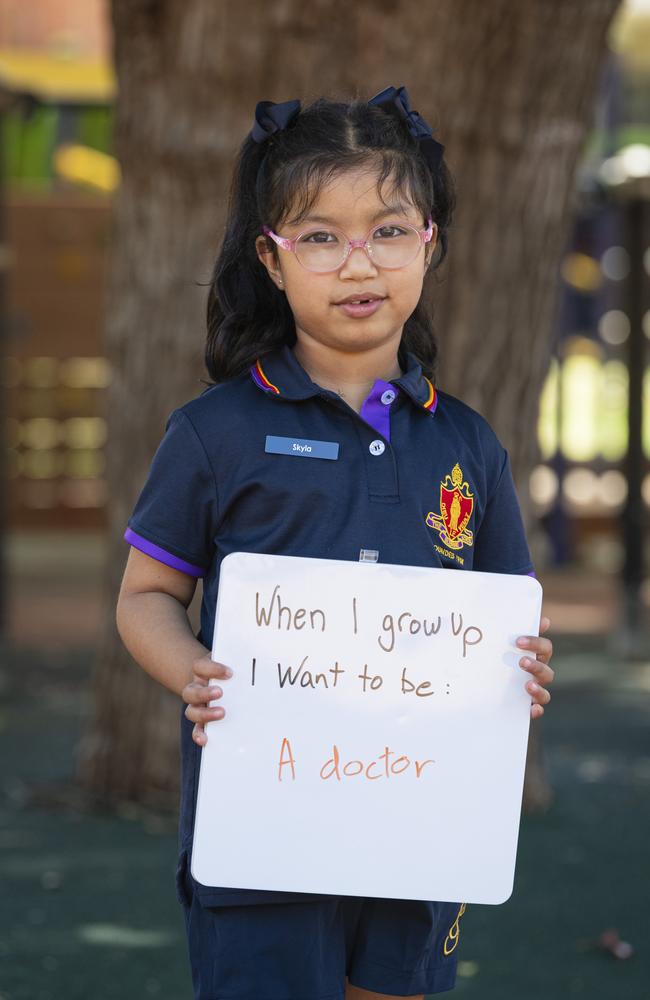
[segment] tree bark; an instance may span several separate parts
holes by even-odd
[[[127,553],[123,533],[171,410],[201,391],[205,291],[195,283],[207,280],[219,240],[234,151],[251,125],[258,99],[370,96],[390,84],[405,84],[417,109],[438,131],[458,187],[458,212],[450,236],[450,253],[431,292],[441,350],[439,384],[484,413],[508,448],[524,505],[526,476],[535,458],[538,396],[548,363],[558,264],[570,225],[574,175],[591,117],[595,86],[609,25],[619,0],[439,0],[435,3],[329,0],[228,3],[224,0],[112,0],[114,51],[118,83],[115,147],[123,175],[113,208],[113,238],[106,313],[106,352],[114,371],[109,393],[110,558],[106,576],[106,624],[95,663],[95,715],[79,752],[79,778],[96,796],[157,804],[175,803],[178,789],[177,751],[179,702],[135,666],[119,641],[113,614]],[[533,807],[548,803],[549,793],[541,766],[527,776],[526,802]]]

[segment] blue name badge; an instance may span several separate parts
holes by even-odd
[[[334,460],[338,459],[339,444],[335,442],[293,438],[266,435],[265,452],[271,454],[293,455],[291,456]]]

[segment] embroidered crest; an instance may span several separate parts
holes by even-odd
[[[473,533],[466,527],[473,511],[474,499],[467,482],[463,480],[463,473],[457,462],[451,471],[440,484],[440,514],[428,512],[425,523],[439,534],[442,542],[451,549],[457,550],[466,545],[473,546]]]

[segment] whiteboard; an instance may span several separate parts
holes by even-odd
[[[191,869],[193,877],[202,885],[394,898],[501,904],[512,894],[531,703],[524,686],[529,675],[519,668],[518,635],[538,635],[542,594],[538,580],[525,576],[234,552],[222,562],[211,659],[232,667],[235,676],[222,683],[225,718],[207,724],[208,743],[202,748]]]

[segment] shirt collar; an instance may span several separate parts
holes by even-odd
[[[436,410],[438,403],[438,394],[433,384],[422,372],[421,364],[412,353],[407,352],[406,356],[408,364],[406,372],[398,378],[391,380],[393,384],[400,387],[411,399],[417,405],[433,414]]]
[[[250,370],[251,378],[258,388],[272,396],[291,401],[303,400],[322,393],[322,388],[314,383],[298,361],[292,349],[286,344],[274,351],[257,360]],[[408,367],[405,373],[397,379],[390,380],[392,384],[400,388],[415,404],[431,413],[437,409],[438,395],[433,384],[422,372],[421,366],[413,354],[407,352]]]
[[[303,400],[318,394],[323,390],[311,380],[306,371],[302,368],[290,347],[285,344],[281,348],[263,356],[250,369],[250,374],[257,387],[272,396],[291,401]]]

